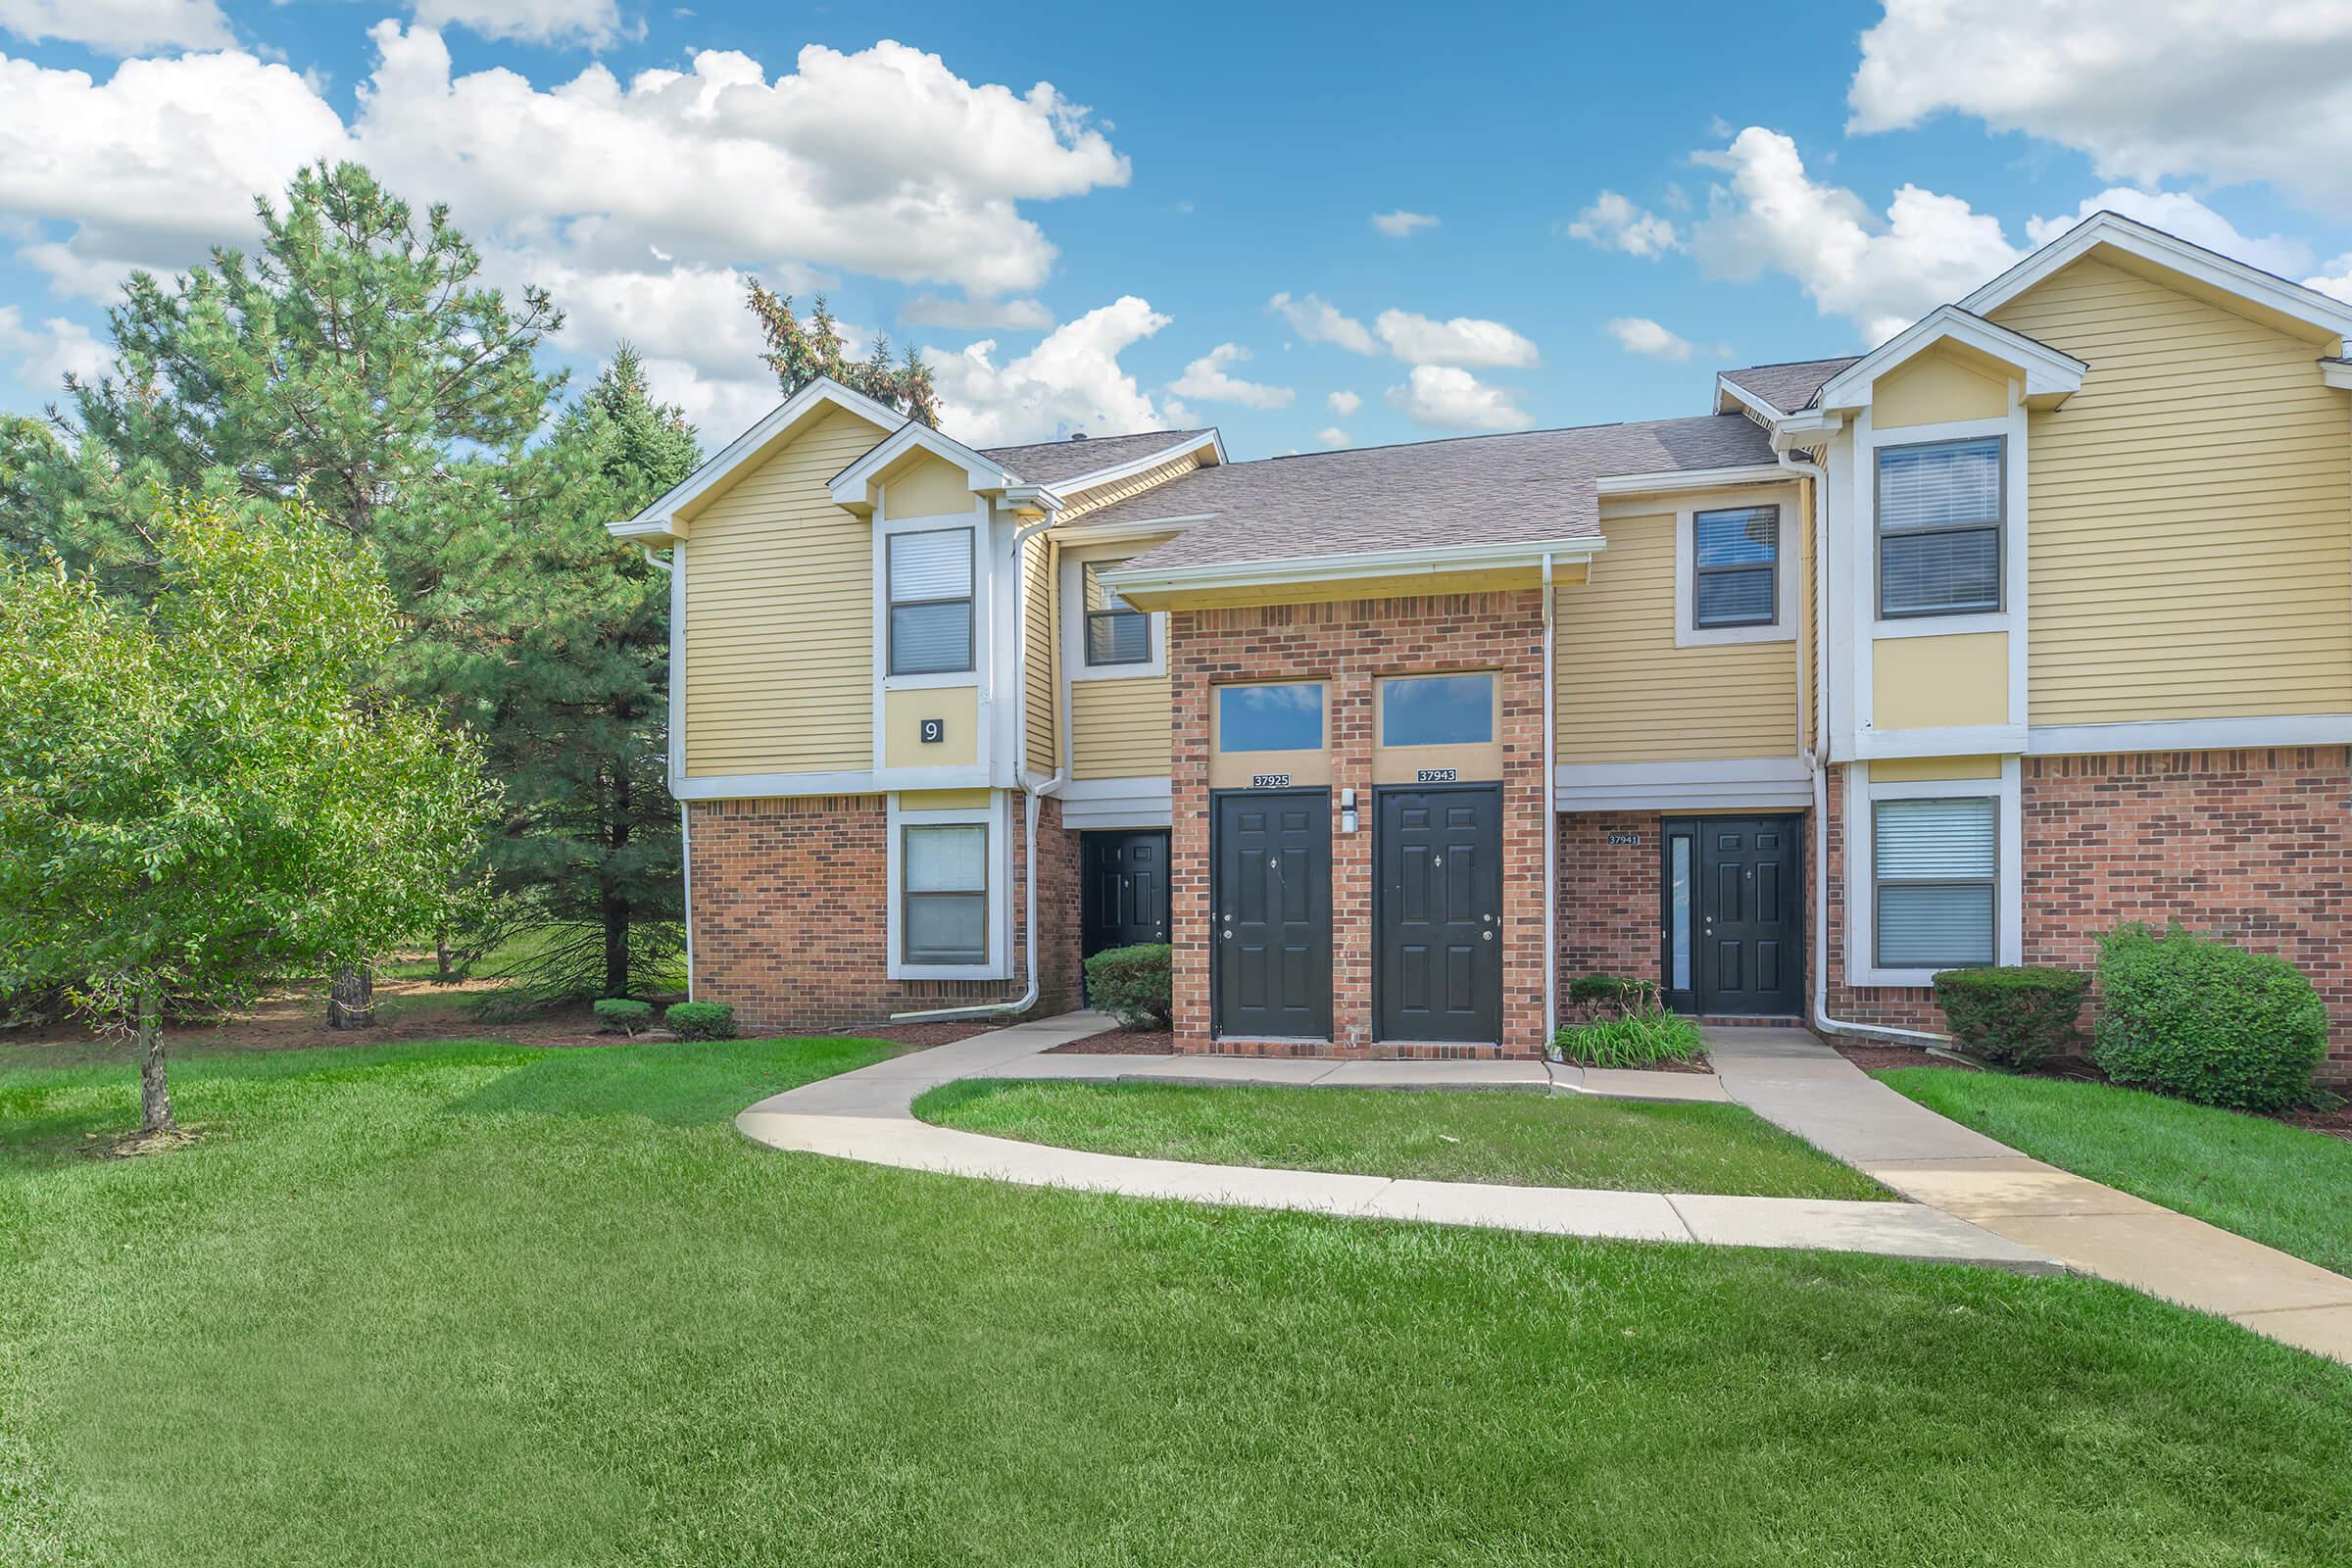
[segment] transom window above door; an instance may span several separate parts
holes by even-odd
[[[1130,606],[1102,579],[1103,574],[1126,563],[1118,561],[1087,562],[1081,565],[1085,635],[1085,662],[1091,667],[1151,663],[1152,657],[1150,613]]]
[[[1495,739],[1496,680],[1492,672],[1387,678],[1380,683],[1379,743],[1382,747],[1486,746]]]
[[[889,673],[893,676],[971,671],[974,667],[973,610],[973,529],[958,528],[895,534],[888,538],[889,636]]]
[[[1318,751],[1325,746],[1325,688],[1319,681],[1276,684],[1221,686],[1215,689],[1215,744],[1224,753]]]
[[[1780,510],[1777,505],[1699,512],[1693,514],[1692,624],[1698,628],[1771,626],[1778,620],[1780,550]]]

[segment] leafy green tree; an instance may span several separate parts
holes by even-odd
[[[65,460],[65,451],[52,430],[41,421],[21,416],[0,414],[0,559],[38,555],[43,537],[34,494],[43,474],[56,469]]]
[[[222,1007],[248,1000],[270,979],[356,965],[445,918],[493,798],[471,741],[372,683],[382,654],[398,635],[393,602],[371,561],[320,520],[290,511],[275,528],[239,527],[217,501],[160,506],[147,524],[157,590],[144,607],[111,596],[59,562],[0,564],[0,988],[61,983],[93,1023],[137,1038],[145,1133],[173,1130],[159,1017],[166,1000]]]
[[[911,346],[896,361],[887,335],[877,334],[863,360],[852,360],[823,295],[818,294],[805,322],[793,313],[791,297],[775,295],[754,278],[749,283],[748,304],[769,346],[761,359],[777,376],[781,388],[788,397],[822,375],[936,428],[940,418],[931,370]]]

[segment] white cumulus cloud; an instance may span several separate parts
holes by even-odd
[[[1372,335],[1360,320],[1350,318],[1312,292],[1295,297],[1286,291],[1274,294],[1267,309],[1281,315],[1300,337],[1310,342],[1330,343],[1355,353],[1369,355],[1379,352]]]
[[[1451,366],[1414,365],[1405,383],[1388,390],[1388,402],[1415,422],[1430,427],[1458,431],[1510,431],[1531,428],[1535,419],[1514,405],[1510,391],[1482,382],[1466,369]]]
[[[1384,234],[1394,238],[1406,238],[1423,229],[1438,226],[1441,221],[1437,217],[1403,210],[1397,210],[1383,214],[1372,215],[1371,221],[1374,227]]]
[[[2025,132],[2083,151],[2103,177],[2144,185],[2180,175],[2220,182],[2269,180],[2340,217],[2352,200],[2352,7],[2327,0],[2259,4],[2215,0],[1886,0],[1884,18],[1861,35],[1861,61],[1849,86],[1849,129],[1865,132],[1909,128],[1947,111],[1975,117],[1996,130]]]
[[[1160,330],[1170,320],[1139,297],[1125,296],[1058,326],[1028,353],[999,367],[994,340],[983,340],[956,354],[925,347],[941,396],[943,428],[968,444],[989,445],[1051,438],[1061,425],[1095,434],[1117,434],[1152,428],[1160,421],[1152,400],[1117,358],[1129,347]]]
[[[53,40],[82,44],[102,53],[122,56],[157,50],[217,48],[233,44],[233,33],[216,0],[0,0],[0,32],[14,33],[35,43]]]
[[[1350,439],[1345,430],[1336,426],[1329,426],[1317,431],[1314,438],[1326,447],[1335,448],[1348,447],[1350,443]]]
[[[60,394],[67,374],[92,379],[109,368],[111,350],[85,326],[61,317],[28,324],[17,305],[0,305],[0,358],[15,362],[20,381],[44,398]]]
[[[1605,330],[1627,353],[1678,363],[1690,361],[1697,351],[1697,346],[1651,318],[1636,317],[1616,318],[1606,323]]]
[[[1339,390],[1327,395],[1326,402],[1332,411],[1344,417],[1351,416],[1362,406],[1362,397],[1352,390]]]
[[[414,17],[421,26],[436,27],[457,24],[487,38],[543,44],[579,43],[599,50],[613,43],[624,31],[615,0],[415,0]],[[642,37],[641,23],[633,31]]]
[[[1524,368],[1538,365],[1541,358],[1535,343],[1501,322],[1488,319],[1459,317],[1442,321],[1414,313],[1392,309],[1379,314],[1373,325],[1396,358],[1419,365]]]
[[[1670,220],[1639,206],[1617,192],[1605,188],[1565,226],[1568,235],[1598,247],[1651,260],[1682,248],[1684,243],[1676,224]]]
[[[1904,184],[1882,217],[1851,190],[1812,180],[1790,137],[1752,125],[1739,132],[1727,150],[1699,159],[1728,177],[1709,192],[1709,213],[1693,229],[1692,247],[1710,276],[1746,278],[1771,269],[1793,278],[1822,313],[1855,321],[1869,344],[1882,341],[1939,304],[1959,299],[2014,263],[2021,253],[2004,237],[1997,218],[1973,211],[1966,201]]]
[[[1190,362],[1169,389],[1180,397],[1236,404],[1261,410],[1287,407],[1295,398],[1295,389],[1237,378],[1228,368],[1250,359],[1249,350],[1230,342],[1218,345],[1206,355]]]
[[[2285,235],[2250,236],[2241,233],[2228,219],[2191,194],[2177,192],[2150,192],[2132,187],[2113,187],[2083,200],[2074,214],[2029,220],[2027,237],[2037,247],[2052,241],[2099,210],[2112,211],[2275,273],[2290,276],[2308,270],[2315,261],[2309,244]]]

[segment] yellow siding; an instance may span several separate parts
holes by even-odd
[[[1994,319],[2089,362],[2082,388],[2062,409],[2029,416],[2031,722],[2087,723],[2352,710],[2352,462],[2345,394],[2322,387],[2313,359],[2325,350],[2099,261],[2077,262],[1995,312]]]
[[[1555,617],[1557,758],[1561,763],[1785,757],[1795,754],[1796,660],[1794,640],[1699,648],[1675,647],[1674,517],[1659,516],[1612,518],[1604,525],[1609,547],[1592,561],[1587,585],[1558,591]]]
[[[1875,727],[1881,730],[2000,724],[2009,722],[2009,653],[2007,632],[1977,633],[1879,639],[1874,643],[1873,712]]]
[[[696,515],[682,553],[686,564],[684,725],[688,775],[867,769],[872,761],[872,687],[871,533],[867,523],[832,504],[825,485],[832,475],[871,448],[884,431],[848,412],[836,411],[818,421]]]
[[[1170,771],[1171,693],[1167,677],[1134,677],[1073,682],[1070,687],[1072,776],[1081,779],[1168,775]]]
[[[887,517],[906,518],[971,513],[976,505],[963,470],[927,452],[918,451],[885,478],[883,508]]]
[[[897,798],[900,808],[904,810],[966,809],[986,807],[992,804],[993,792],[986,788],[900,792]]]
[[[2008,415],[2008,381],[2002,377],[1989,375],[1950,355],[1932,352],[1922,354],[1873,384],[1870,413],[1874,428],[1883,429],[1965,420],[2000,418]]]
[[[1187,455],[1113,483],[1083,490],[1067,498],[1068,503],[1058,515],[1060,521],[1067,522],[1094,511],[1149,490],[1200,467],[1197,455]]]
[[[1034,537],[1024,545],[1023,575],[1026,598],[1023,626],[1026,746],[1027,767],[1038,772],[1051,772],[1054,765],[1056,664],[1058,650],[1054,629],[1057,619],[1051,547],[1046,537]]]
[[[2001,776],[2002,758],[1980,756],[1976,757],[1906,759],[1878,760],[1869,763],[1872,783],[1922,782],[1997,779]]]
[[[893,768],[915,767],[967,766],[977,764],[979,720],[977,686],[901,689],[884,694],[885,765]],[[922,720],[937,717],[944,722],[943,740],[926,746],[919,737]]]

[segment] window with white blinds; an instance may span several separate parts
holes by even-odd
[[[902,892],[901,928],[904,960],[912,963],[983,963],[987,961],[988,825],[978,824],[906,825],[903,830],[901,865]]]
[[[1150,615],[1129,606],[1101,576],[1125,562],[1087,562],[1081,566],[1085,623],[1085,660],[1090,667],[1152,662]]]
[[[2002,504],[2004,453],[2002,437],[1983,438],[1879,448],[1877,504],[1880,615],[1888,617],[1996,612],[2001,608]]]
[[[889,612],[889,671],[894,675],[967,671],[973,668],[973,534],[970,528],[893,534],[888,541]]]
[[[1873,812],[1875,961],[1882,968],[1937,969],[1993,964],[1997,953],[1998,802],[1991,798],[1880,800]]]
[[[1779,508],[1770,506],[1696,513],[1693,517],[1693,575],[1691,603],[1694,627],[1702,628],[1771,625],[1777,619],[1777,573],[1779,558]]]

